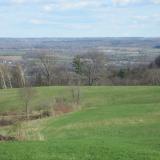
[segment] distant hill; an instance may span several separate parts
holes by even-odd
[[[45,48],[53,48],[51,49],[60,48],[66,48],[72,46],[72,48],[74,48],[79,47],[77,48],[86,47],[98,47],[102,46],[109,47],[134,47],[138,48],[149,47],[151,48],[155,46],[159,46],[160,44],[160,38],[0,38],[0,49],[27,49],[40,48],[38,49]]]

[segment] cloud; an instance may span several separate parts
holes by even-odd
[[[53,11],[54,7],[54,5],[52,4],[44,4],[46,5],[42,5],[44,6],[42,7],[44,11],[49,12]]]
[[[23,4],[28,1],[25,0],[11,0],[12,3],[17,4]]]
[[[112,3],[118,5],[123,5],[136,4],[160,4],[160,0],[112,0]]]
[[[60,7],[63,9],[74,9],[87,7],[89,4],[87,1],[81,1],[77,2],[76,3],[74,2],[64,2],[60,4]]]
[[[9,0],[6,2],[10,2],[8,4],[22,5],[30,5],[34,4],[39,5],[45,1],[41,0]]]
[[[90,7],[96,8],[99,7],[117,5],[124,5],[141,4],[160,4],[160,0],[7,0],[9,3],[9,1],[13,3],[14,4],[34,4],[43,6],[44,11],[50,12],[51,11],[55,8],[66,9],[66,10],[73,9],[78,9]]]
[[[60,0],[58,1],[58,0],[53,3],[44,4],[42,7],[44,11],[49,12],[53,11],[54,10],[71,10],[80,9],[84,9],[99,8],[104,6],[104,4],[105,0],[98,0],[100,1],[94,0],[79,0],[75,1],[71,0],[73,1],[69,0]]]
[[[140,21],[149,21],[147,22],[155,21],[159,21],[160,17],[160,14],[154,14],[150,15],[146,16],[148,15],[139,15],[131,17],[135,20]]]
[[[142,0],[112,0],[112,3],[118,5],[126,5],[131,4],[140,3],[144,1]]]
[[[76,1],[63,1],[60,3],[60,7],[63,9],[76,9],[80,8],[95,7],[99,7],[101,5],[101,1],[97,1],[93,0],[92,1],[88,0],[82,0],[80,1],[81,0],[74,2]]]
[[[30,23],[36,25],[41,25],[49,23],[48,22],[48,21],[41,19],[32,19],[31,18]]]
[[[90,24],[86,23],[68,23],[56,21],[49,20],[43,19],[36,18],[29,20],[29,24],[30,23],[34,25],[50,25],[59,26],[57,27],[71,30],[89,30],[93,29],[93,27],[94,23]]]
[[[150,18],[150,16],[140,15],[138,16],[133,16],[133,19],[141,21],[149,20]]]
[[[75,23],[71,24],[66,24],[63,26],[67,29],[78,30],[89,30],[93,29],[93,25],[89,24],[82,23],[78,24],[73,24]]]
[[[160,4],[160,0],[153,0],[151,1],[155,4]]]

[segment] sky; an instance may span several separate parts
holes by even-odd
[[[160,37],[160,0],[0,0],[0,37]]]

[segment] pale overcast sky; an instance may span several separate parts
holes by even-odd
[[[113,37],[156,37],[160,36],[160,0],[0,0],[0,37]]]

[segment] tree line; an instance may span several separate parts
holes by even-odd
[[[142,65],[134,66],[130,66],[123,68],[118,68],[113,65],[108,65],[107,57],[103,53],[99,53],[95,51],[93,51],[83,55],[78,55],[74,56],[73,60],[67,64],[63,62],[59,62],[54,54],[39,54],[33,60],[29,62],[27,61],[23,64],[17,64],[13,66],[8,65],[4,64],[0,64],[0,88],[6,89],[7,88],[22,88],[26,86],[40,86],[63,85],[90,85],[88,86],[97,85],[160,85],[160,56],[157,57],[150,65],[146,66]]]

